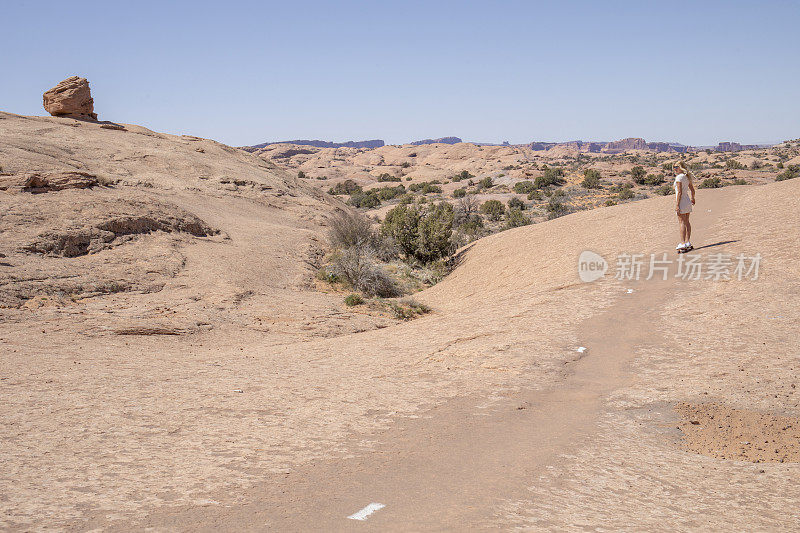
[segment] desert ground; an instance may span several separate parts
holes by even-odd
[[[656,195],[623,204],[576,210],[568,215],[491,234],[465,245],[454,268],[445,278],[412,296],[431,311],[408,321],[375,307],[345,305],[342,292],[320,286],[315,274],[329,246],[326,237],[331,215],[349,208],[319,180],[297,177],[297,167],[198,137],[160,134],[136,125],[0,113],[0,529],[12,531],[377,531],[796,530],[800,517],[800,399],[798,377],[800,180],[760,175],[742,186],[699,189],[693,218],[695,254],[761,255],[759,276],[691,280],[675,276],[675,263],[667,279],[617,279],[615,272],[621,253],[676,259],[674,197]],[[586,284],[578,278],[578,257],[588,249],[609,261],[603,278]],[[373,502],[385,505],[362,521],[347,518]],[[781,145],[787,166],[797,144]]]

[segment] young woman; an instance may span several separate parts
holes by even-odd
[[[695,189],[693,183],[693,176],[687,169],[683,162],[679,162],[673,165],[673,169],[676,175],[674,183],[674,187],[676,192],[676,212],[679,220],[681,241],[676,247],[677,253],[684,253],[694,249],[690,241],[691,235],[691,225],[689,219],[692,207],[695,203]]]

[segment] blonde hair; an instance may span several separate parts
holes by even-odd
[[[688,169],[683,160],[673,164],[673,170],[680,170],[680,172],[684,174],[688,177],[690,181],[693,181],[694,176],[693,175]]]

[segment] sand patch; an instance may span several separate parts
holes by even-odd
[[[721,404],[711,403],[696,404],[680,403],[674,407],[681,419],[678,427],[683,433],[683,444],[686,449],[700,454],[717,458],[755,462],[800,462],[800,418],[783,416],[742,409],[734,409]]]

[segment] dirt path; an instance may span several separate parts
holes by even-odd
[[[594,435],[600,417],[607,409],[607,395],[630,382],[627,365],[635,356],[638,346],[660,342],[650,326],[676,287],[676,280],[632,282],[633,292],[622,295],[614,305],[584,323],[579,330],[580,345],[587,348],[582,357],[569,365],[567,378],[544,390],[531,390],[491,399],[477,396],[456,398],[435,408],[419,419],[404,419],[377,437],[383,444],[367,455],[304,465],[268,481],[248,493],[240,504],[226,507],[209,506],[154,514],[140,526],[192,530],[369,531],[493,530],[499,526],[494,513],[500,501],[526,497],[528,485],[539,473]],[[372,502],[386,505],[361,521],[346,519]],[[695,234],[702,234],[709,224],[702,212],[695,222]]]

